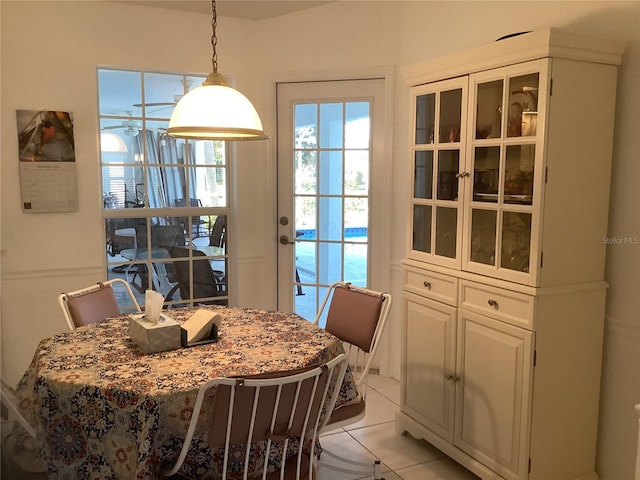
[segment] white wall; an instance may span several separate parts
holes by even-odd
[[[166,10],[103,2],[20,2],[2,1],[2,131],[1,196],[2,300],[2,370],[8,381],[16,383],[30,361],[38,340],[66,329],[57,301],[58,293],[90,284],[106,277],[99,175],[97,88],[96,66],[147,68],[175,71],[207,72],[211,70],[210,15],[182,14]],[[18,183],[17,138],[15,112],[19,109],[47,109],[73,112],[79,187],[79,211],[74,213],[26,214],[21,211]],[[239,270],[257,286],[268,284],[267,273],[261,265],[268,250],[253,230],[267,215],[269,203],[265,198],[268,143],[239,146],[241,160],[233,169],[238,182],[234,236]],[[253,75],[252,60],[242,46],[255,40],[248,22],[227,19],[219,28],[219,62],[222,73],[237,74],[239,88],[250,96],[258,80]],[[252,292],[251,287],[233,289],[240,293],[233,300],[244,305],[269,305],[269,290],[257,288]]]
[[[1,1],[1,123],[2,373],[15,384],[31,359],[37,341],[65,329],[55,301],[57,293],[101,279],[105,273],[98,175],[98,121],[95,70],[97,65],[209,72],[210,68],[209,19],[202,15],[103,2],[15,2]],[[390,66],[400,67],[448,53],[490,42],[507,33],[553,26],[584,34],[625,41],[627,48],[620,68],[609,231],[609,237],[639,239],[640,233],[637,180],[640,176],[638,121],[640,110],[640,2],[511,2],[343,1],[259,23],[220,17],[218,24],[219,71],[237,76],[237,87],[251,98],[262,115],[267,133],[275,135],[274,80],[332,76]],[[632,478],[636,423],[632,404],[640,402],[640,320],[637,312],[640,295],[640,244],[609,245],[606,278],[610,285],[607,310],[598,467],[601,480],[624,480]],[[15,109],[65,109],[74,113],[80,186],[80,211],[69,214],[28,215],[20,211],[16,152]],[[273,141],[238,145],[236,217],[239,277],[235,305],[275,307],[275,154]],[[392,266],[393,294],[401,291],[399,264],[405,249],[405,193],[409,178],[407,139],[409,114],[407,86],[396,77],[393,140]]]

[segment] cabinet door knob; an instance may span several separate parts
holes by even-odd
[[[469,172],[458,172],[460,173],[456,173],[456,178],[462,178],[466,177],[470,175]]]
[[[428,281],[424,281],[423,283],[424,287],[430,290],[431,288],[431,283]]]
[[[499,308],[498,302],[497,301],[493,299],[489,299],[488,301],[488,305],[497,309]]]
[[[450,381],[457,382],[461,379],[460,378],[454,375],[447,375],[445,376],[446,380]]]

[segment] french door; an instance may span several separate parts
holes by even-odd
[[[383,79],[281,83],[277,87],[278,162],[278,309],[295,312],[312,321],[328,286],[335,281],[349,281],[356,285],[381,289],[388,284],[388,236],[384,212],[389,200],[384,198],[389,192],[390,164],[384,161],[385,83]]]

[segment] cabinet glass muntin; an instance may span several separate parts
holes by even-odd
[[[413,188],[412,203],[413,215],[411,246],[413,251],[455,260],[459,257],[458,250],[461,211],[459,205],[459,173],[461,169],[461,140],[464,136],[465,126],[462,122],[462,113],[466,106],[466,80],[462,83],[457,79],[453,82],[440,82],[441,88],[416,95],[414,101],[415,111]]]
[[[537,115],[539,84],[539,72],[532,72],[478,82],[475,86],[474,138],[471,143],[472,183],[469,256],[470,262],[526,273],[530,267],[535,157],[536,153]]]
[[[462,214],[467,215],[470,238],[465,255],[468,262],[527,274],[529,270],[537,130],[537,99],[540,75],[536,69],[529,66],[529,70],[507,68],[490,78],[471,81],[470,101],[472,121],[466,130],[472,133],[472,139],[465,138],[465,129],[467,80],[475,75],[423,86],[414,97],[414,145],[411,250],[428,261],[443,262],[459,259],[458,248],[461,238]],[[466,214],[462,210],[463,187],[459,180],[469,175],[470,196]],[[469,158],[465,158],[465,147],[468,141]]]

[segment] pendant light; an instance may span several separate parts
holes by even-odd
[[[110,152],[125,153],[129,152],[127,146],[121,137],[115,133],[109,132],[101,132],[100,135],[101,139],[100,143],[101,147],[101,151],[106,152]]]
[[[184,95],[175,108],[171,116],[167,134],[174,137],[193,139],[218,140],[260,140],[270,138],[265,135],[259,115],[249,100],[241,93],[230,87],[222,75],[217,71],[216,32],[217,21],[216,2],[212,0],[212,34],[211,41],[213,53],[212,58],[213,71],[209,73],[202,85]]]

